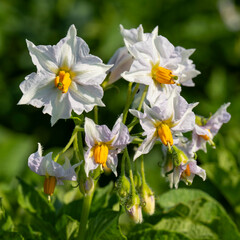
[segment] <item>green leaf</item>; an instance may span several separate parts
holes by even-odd
[[[110,194],[113,190],[113,182],[110,182],[106,187],[102,188],[97,188],[95,191],[92,202],[91,207],[91,214],[93,214],[94,216],[95,212],[96,212],[102,209],[107,207],[108,206],[108,202],[110,198]]]
[[[10,180],[21,173],[25,168],[26,166],[26,162],[30,152],[31,152],[34,147],[33,139],[27,135],[19,134],[14,133],[0,126],[0,145],[1,159],[0,178],[7,180],[7,179]]]
[[[64,204],[61,208],[58,214],[58,217],[65,214],[73,218],[74,219],[79,221],[80,219],[82,209],[83,199],[81,199],[73,201],[68,204]]]
[[[5,210],[2,205],[2,200],[0,197],[0,232],[1,230],[4,231],[12,231],[14,227],[11,217],[5,212]]]
[[[89,227],[86,236],[87,236],[87,240],[113,240],[111,239],[118,240],[122,240],[126,239],[126,237],[122,235],[118,224],[119,212],[112,211],[112,210],[107,209],[99,212],[95,217],[91,218],[88,225]]]
[[[217,151],[217,157],[217,162],[211,163],[204,163],[203,168],[207,171],[207,175],[210,180],[211,180],[232,206],[235,207],[239,206],[240,208],[240,195],[235,193],[239,191],[240,187],[240,172],[237,165],[236,161],[233,156],[231,152],[226,149],[222,148],[218,148]]]
[[[3,240],[8,240],[12,239],[17,240],[24,240],[23,236],[20,234],[16,232],[3,232],[1,233],[0,234],[0,239]]]
[[[234,240],[240,239],[240,235],[234,223],[227,214],[221,205],[207,194],[201,191],[192,189],[180,189],[178,190],[172,190],[162,195],[157,202],[163,210],[163,214],[160,215],[161,219],[153,228],[156,230],[162,230],[175,231],[181,233],[185,235],[191,239],[230,239]]]
[[[134,232],[135,233],[131,234],[128,236],[128,240],[189,240],[191,239],[187,237],[182,234],[176,232],[172,232],[164,230],[159,230],[159,231],[151,229],[145,229],[144,231]]]
[[[45,221],[52,222],[54,222],[55,218],[55,212],[54,208],[51,203],[48,202],[46,196],[45,196],[40,192],[36,190],[30,185],[23,181],[22,179],[18,178],[20,184],[19,187],[18,201],[21,207],[28,210],[30,212],[41,218]]]
[[[79,224],[80,223],[76,220],[75,220],[69,216],[63,214],[56,224],[56,229],[59,236],[59,239],[67,240],[76,238],[78,234]]]

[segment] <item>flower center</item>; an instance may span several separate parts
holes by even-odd
[[[210,138],[207,134],[203,135],[200,135],[200,138],[201,136],[204,140],[209,141],[210,140],[212,135],[209,129],[206,130],[209,131],[210,135]]]
[[[68,90],[68,89],[71,84],[72,80],[71,80],[69,72],[64,72],[66,71],[61,70],[57,76],[56,75],[55,81],[55,85],[58,89],[62,91],[62,93],[66,93]]]
[[[190,176],[191,174],[190,168],[188,163],[188,165],[187,164],[186,168],[184,172],[186,176]]]
[[[177,80],[178,77],[172,74],[172,71],[168,69],[158,66],[158,64],[157,64],[152,67],[151,75],[153,79],[154,80],[162,84],[175,84],[175,81],[173,80]]]
[[[157,128],[157,132],[159,137],[164,145],[168,145],[168,142],[172,147],[173,143],[173,139],[171,131],[168,125],[164,123],[161,122],[159,126]]]
[[[98,144],[94,146],[93,153],[94,159],[96,163],[101,164],[104,168],[106,165],[107,158],[108,156],[108,152],[109,150],[107,144],[103,143],[98,143]]]
[[[47,176],[45,177],[44,186],[44,193],[51,196],[53,195],[56,184],[56,177],[54,176]]]

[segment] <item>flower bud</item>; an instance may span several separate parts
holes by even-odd
[[[125,175],[120,177],[119,178],[116,183],[116,186],[118,194],[121,199],[125,199],[128,195],[130,191],[130,183],[127,177]]]
[[[80,180],[79,188],[82,194],[86,195],[91,194],[92,190],[93,192],[94,186],[94,180],[90,177],[88,177],[82,181]]]
[[[142,185],[141,190],[141,198],[143,211],[149,215],[150,215],[154,214],[155,208],[155,200],[154,195],[152,191],[149,186],[146,183]]]
[[[184,152],[179,149],[175,146],[172,146],[172,155],[173,161],[175,166],[179,166],[182,163],[186,163],[188,160],[188,158]]]
[[[135,194],[131,195],[125,208],[129,217],[136,223],[142,223],[143,219],[142,216],[142,211],[140,201],[140,199],[138,195],[134,193]]]

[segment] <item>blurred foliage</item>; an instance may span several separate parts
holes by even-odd
[[[193,227],[199,234],[204,229],[210,239],[215,239],[221,234],[226,234],[225,229],[233,236],[226,239],[239,239],[233,220],[240,229],[240,179],[239,175],[240,157],[240,113],[239,109],[240,95],[240,70],[240,4],[233,0],[192,1],[182,0],[131,0],[110,1],[106,0],[0,0],[0,106],[0,195],[2,199],[0,207],[1,237],[7,239],[51,239],[59,230],[64,239],[72,239],[77,233],[81,199],[75,188],[65,194],[62,187],[57,190],[54,206],[47,204],[46,197],[22,180],[15,180],[18,175],[42,188],[42,180],[27,169],[27,156],[35,151],[39,141],[47,149],[55,147],[63,147],[71,136],[73,124],[70,120],[60,120],[51,129],[50,117],[42,114],[41,110],[30,106],[16,106],[22,94],[19,87],[25,76],[37,70],[32,63],[26,46],[25,38],[39,45],[53,45],[65,36],[69,26],[74,23],[80,36],[87,42],[93,54],[99,56],[106,64],[116,49],[124,45],[119,30],[119,23],[126,28],[135,28],[142,24],[146,33],[150,32],[155,26],[159,26],[159,33],[167,38],[176,46],[197,49],[192,57],[197,69],[202,73],[194,80],[196,88],[183,88],[182,94],[190,102],[200,102],[194,111],[206,117],[213,113],[225,102],[232,102],[228,110],[232,116],[231,122],[223,126],[215,140],[217,147],[216,151],[208,148],[208,155],[200,151],[198,159],[207,172],[207,180],[203,183],[196,178],[191,188],[202,189],[220,202],[226,211],[215,201],[204,193],[192,190],[180,190],[162,195],[168,189],[168,185],[160,175],[161,170],[158,163],[162,160],[158,146],[146,157],[146,163],[147,180],[154,190],[161,210],[154,217],[158,220],[149,219],[152,225],[136,226],[134,233],[129,235],[129,239],[154,239],[161,235],[167,239],[191,239],[195,233],[190,231]],[[107,107],[99,109],[99,122],[111,127],[124,108],[126,95],[127,83],[122,80],[114,84],[118,87],[105,93],[103,100]],[[116,226],[117,213],[108,209],[107,212],[100,211],[98,219],[89,219],[94,227],[89,234],[94,237],[94,231],[101,233],[103,239],[117,235],[120,239],[124,239]],[[100,206],[113,206],[115,198],[105,196],[109,189],[95,194],[100,200],[92,210],[96,212]],[[193,192],[195,198],[174,201],[168,206],[172,194],[177,200],[182,195],[187,196]],[[105,225],[111,228],[97,229],[100,219],[106,220]],[[209,210],[214,213],[210,219],[202,218]],[[99,181],[104,186],[113,175]],[[193,216],[191,211],[200,211],[200,217]],[[183,222],[179,221],[178,215],[189,220]],[[21,219],[27,220],[28,225],[23,225]],[[45,209],[40,209],[37,203],[43,205]],[[187,231],[181,232],[180,225]],[[166,201],[160,200],[167,196]],[[18,184],[20,192],[16,191]],[[226,215],[227,211],[231,218]]]

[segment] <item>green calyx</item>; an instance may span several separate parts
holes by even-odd
[[[174,166],[178,166],[182,163],[186,163],[188,160],[188,158],[184,152],[176,147],[177,146],[172,146],[172,157],[174,165]]]
[[[117,189],[117,192],[119,196],[121,199],[125,198],[129,195],[131,186],[130,183],[129,179],[124,175],[124,176],[119,177],[119,179],[117,180],[115,185]]]

